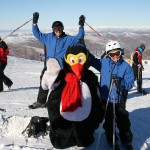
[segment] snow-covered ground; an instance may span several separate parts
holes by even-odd
[[[32,110],[28,109],[28,105],[29,105],[36,101],[38,91],[40,76],[41,71],[43,67],[43,63],[39,62],[22,59],[14,57],[9,57],[8,65],[5,71],[5,74],[12,79],[14,83],[11,90],[6,90],[5,86],[5,91],[0,93],[0,109],[6,109],[6,112],[0,111],[0,150],[55,150],[55,149],[50,142],[48,135],[43,137],[35,138],[32,137],[28,138],[27,136],[22,134],[23,130],[25,129],[29,122],[32,116],[41,116],[48,117],[47,110],[43,108]],[[133,140],[133,144],[136,150],[150,150],[150,95],[142,96],[141,94],[137,94],[134,88],[130,92],[128,98],[127,105],[127,109],[130,113],[131,124],[131,128],[134,136]],[[87,150],[100,150],[98,149],[104,150],[108,150],[111,148],[107,144],[105,136],[103,129],[100,135],[100,139],[98,143],[99,132],[100,134],[101,125],[95,132],[94,137],[95,135],[95,142],[89,147],[84,149]],[[150,92],[150,61],[148,64],[144,64],[143,79],[143,87]],[[72,147],[65,150],[77,150],[79,147]],[[125,150],[125,149],[119,141],[121,150]]]

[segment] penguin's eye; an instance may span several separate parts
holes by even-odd
[[[76,64],[80,64],[83,65],[86,61],[86,55],[83,53],[81,52],[77,54],[68,54],[65,60],[67,63],[68,64],[71,66]]]
[[[82,56],[79,56],[78,61],[80,64],[82,62],[83,58]]]
[[[75,62],[75,61],[73,57],[70,57],[70,61],[73,65]]]

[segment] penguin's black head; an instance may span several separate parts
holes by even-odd
[[[64,68],[66,71],[74,73],[77,77],[79,79],[81,79],[82,76],[84,71],[88,69],[89,67],[90,61],[89,63],[90,57],[89,59],[89,54],[88,50],[84,47],[79,45],[75,46],[69,47],[68,48],[65,54],[63,62],[64,64]]]

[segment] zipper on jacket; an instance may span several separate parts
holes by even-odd
[[[56,43],[54,51],[54,57],[55,59],[56,52],[56,48],[57,46],[59,37],[58,39],[57,37],[56,42]]]

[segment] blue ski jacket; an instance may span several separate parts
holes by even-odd
[[[107,101],[107,100],[112,103],[114,102],[114,98],[115,99],[115,103],[119,103],[120,96],[122,92],[122,89],[123,87],[124,89],[129,90],[133,87],[134,83],[134,74],[131,66],[121,57],[120,61],[116,62],[116,63],[112,61],[109,57],[101,59],[98,59],[91,55],[92,59],[92,63],[91,65],[99,71],[101,72],[101,81],[100,79],[101,94],[102,100]],[[118,88],[114,82],[111,87],[111,78],[113,75],[117,76],[119,84],[119,86],[120,84],[122,88],[120,88]],[[110,94],[109,92],[110,89]]]
[[[42,43],[46,45],[47,59],[45,60],[48,60],[50,58],[56,58],[58,61],[62,69],[63,67],[62,58],[63,58],[66,51],[69,46],[73,46],[77,43],[80,38],[84,38],[84,29],[83,27],[79,27],[79,31],[77,35],[75,36],[68,35],[63,32],[62,36],[58,38],[57,38],[53,32],[51,33],[41,33],[37,25],[33,26],[32,27],[32,31],[35,37]]]

